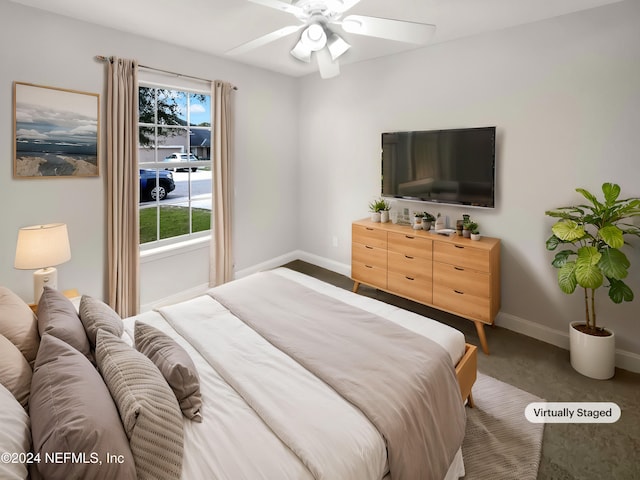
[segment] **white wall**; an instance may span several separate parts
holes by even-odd
[[[301,80],[300,112],[301,204],[300,249],[346,266],[350,264],[350,227],[352,220],[367,216],[367,204],[380,193],[380,133],[384,131],[432,129],[494,125],[498,126],[497,207],[493,211],[397,202],[397,206],[445,213],[453,221],[468,212],[478,220],[483,234],[502,238],[502,309],[499,321],[514,328],[529,329],[539,336],[564,337],[569,321],[582,318],[581,296],[566,297],[556,286],[555,271],[550,265],[552,254],[544,249],[553,221],[543,213],[548,209],[580,201],[573,188],[580,186],[599,191],[602,181],[619,182],[625,196],[640,196],[640,2],[633,0],[555,19],[424,48],[404,54],[343,67],[340,77],[322,82],[315,74]],[[620,349],[640,354],[639,300],[618,307],[604,297],[599,304],[600,323],[616,330]],[[640,297],[640,249],[626,251],[632,262],[632,273],[628,282]],[[333,246],[333,237],[338,236],[338,247]]]
[[[0,47],[2,62],[0,78],[0,201],[2,205],[0,239],[3,255],[0,259],[0,284],[8,286],[29,302],[32,298],[32,272],[13,269],[13,260],[18,229],[23,226],[54,222],[67,222],[72,250],[72,261],[59,266],[59,287],[63,289],[75,287],[85,293],[103,298],[106,294],[106,225],[105,186],[106,156],[104,114],[103,109],[101,174],[99,178],[69,179],[17,180],[12,178],[13,136],[12,83],[16,81],[96,93],[100,93],[103,106],[106,96],[105,65],[94,60],[95,55],[114,55],[126,58],[136,58],[141,64],[200,77],[227,80],[240,88],[235,94],[236,143],[234,173],[235,179],[233,222],[234,229],[235,269],[244,269],[295,250],[297,246],[296,215],[285,215],[297,201],[297,83],[295,79],[248,66],[74,20],[0,0]],[[169,291],[187,290],[207,283],[208,248],[174,256],[166,256],[143,264],[142,305],[164,298]]]

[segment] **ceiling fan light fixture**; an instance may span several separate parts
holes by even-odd
[[[311,54],[312,52],[310,48],[300,39],[297,43],[295,47],[290,51],[290,54],[297,59],[310,64],[311,58]]]
[[[312,51],[318,51],[325,47],[327,43],[327,36],[325,32],[323,27],[319,24],[313,23],[306,28],[301,35],[300,42],[304,43],[305,46]]]
[[[346,52],[346,51],[352,46],[348,43],[337,34],[332,32],[329,36],[327,42],[327,47],[334,61]]]

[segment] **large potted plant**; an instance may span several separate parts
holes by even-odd
[[[612,377],[615,370],[615,338],[614,333],[598,325],[596,321],[596,291],[603,286],[608,287],[608,296],[615,303],[632,301],[634,297],[632,290],[624,281],[627,276],[630,265],[629,259],[621,249],[625,244],[625,234],[640,237],[640,229],[632,224],[628,219],[640,215],[640,198],[619,199],[620,185],[604,182],[602,189],[604,200],[598,200],[596,196],[582,188],[575,189],[590,203],[557,208],[544,213],[549,216],[560,219],[552,226],[552,235],[546,242],[547,250],[554,251],[559,248],[551,264],[558,270],[558,285],[563,292],[571,295],[579,286],[584,291],[585,321],[572,322],[570,326],[570,348],[571,364],[579,373],[593,378],[604,379]]]

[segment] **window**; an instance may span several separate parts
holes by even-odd
[[[155,247],[209,235],[212,203],[211,134],[211,92],[141,82],[139,89],[139,157],[140,179],[140,243],[143,248]]]

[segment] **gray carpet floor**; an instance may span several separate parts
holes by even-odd
[[[580,480],[629,480],[640,479],[640,374],[617,369],[614,378],[606,381],[593,380],[576,373],[570,365],[568,351],[514,332],[499,327],[485,328],[492,355],[478,354],[478,371],[550,401],[590,401],[615,402],[620,406],[622,413],[621,419],[613,424],[547,424],[544,430],[541,462],[537,479]],[[469,343],[479,345],[473,322],[361,285],[359,293],[415,312],[449,325],[463,332]],[[301,261],[295,261],[283,266],[302,272],[343,288],[351,290],[353,282],[347,277]]]

